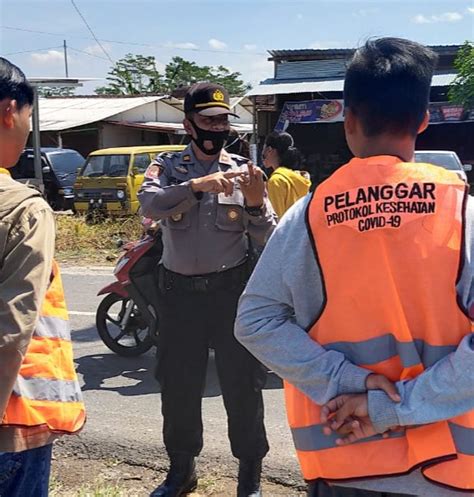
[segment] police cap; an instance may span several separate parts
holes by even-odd
[[[204,116],[214,116],[224,114],[233,115],[231,116],[240,117],[231,111],[229,95],[226,89],[221,85],[205,82],[195,84],[189,88],[184,101],[184,109],[185,113],[196,112]]]

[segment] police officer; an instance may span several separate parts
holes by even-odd
[[[265,373],[260,364],[234,339],[233,328],[238,300],[252,269],[249,255],[250,247],[263,246],[276,224],[275,214],[266,196],[262,171],[238,155],[232,155],[223,150],[229,131],[228,118],[231,114],[228,92],[222,86],[200,82],[189,89],[184,102],[184,127],[191,139],[190,145],[182,152],[160,155],[149,165],[139,196],[143,216],[161,220],[164,250],[159,273],[160,299],[160,329],[157,376],[161,386],[164,443],[170,459],[170,468],[165,481],[154,491],[153,496],[180,496],[193,490],[197,484],[194,460],[203,446],[201,405],[205,382],[209,346],[214,347],[216,364],[228,419],[228,431],[233,455],[239,459],[238,497],[260,496],[261,461],[269,449],[263,421],[263,403],[261,390],[265,380]]]

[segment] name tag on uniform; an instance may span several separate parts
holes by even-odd
[[[243,206],[244,204],[244,198],[243,194],[241,190],[234,187],[234,191],[233,191],[232,195],[228,196],[225,195],[225,193],[219,193],[217,196],[217,200],[218,204],[225,205],[236,205]]]

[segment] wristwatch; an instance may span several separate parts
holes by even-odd
[[[245,211],[251,216],[258,217],[262,215],[263,213],[263,204],[260,206],[245,206]]]

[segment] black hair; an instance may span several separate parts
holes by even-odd
[[[344,106],[350,109],[360,121],[365,135],[368,137],[387,132],[395,134],[416,136],[428,108],[432,75],[437,61],[437,55],[430,49],[413,41],[397,38],[388,37],[369,40],[356,51],[347,68],[344,85]]]
[[[292,169],[298,169],[302,163],[302,156],[298,149],[294,145],[294,141],[291,135],[285,132],[274,131],[266,137],[265,145],[276,150],[279,158],[280,164],[285,167]]]
[[[249,142],[245,139],[241,138],[239,134],[235,128],[231,128],[229,134],[225,147],[224,147],[227,152],[239,155],[246,158],[250,158],[250,151]]]
[[[7,98],[16,100],[19,110],[26,105],[33,106],[34,96],[34,92],[32,87],[27,80],[24,73],[16,66],[4,58],[0,57],[0,101]]]

